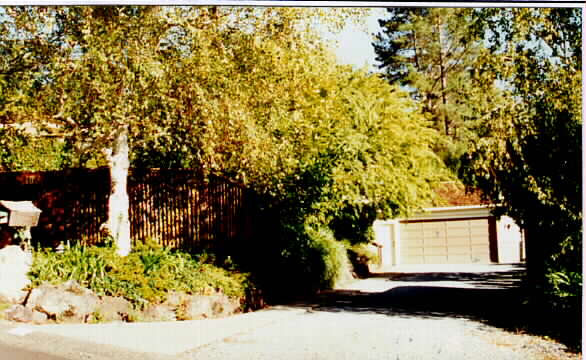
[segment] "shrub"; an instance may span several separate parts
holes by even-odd
[[[320,224],[311,217],[302,224],[288,224],[282,226],[281,231],[271,244],[267,244],[271,249],[263,253],[264,261],[257,266],[254,271],[262,277],[262,282],[272,300],[280,301],[289,299],[293,296],[301,295],[331,288],[346,275],[350,274],[349,265],[344,245],[335,239],[333,233],[327,226]]]
[[[310,239],[310,252],[313,252],[312,265],[316,270],[315,275],[317,275],[315,284],[318,289],[322,289],[333,288],[339,281],[343,279],[345,273],[349,273],[349,265],[346,248],[342,242],[336,240],[332,231],[327,226],[316,226],[306,225],[307,234]]]
[[[168,292],[172,290],[195,294],[209,294],[219,291],[231,297],[244,298],[248,287],[252,286],[247,275],[234,271],[230,272],[221,268],[196,260],[189,254],[179,251],[172,251],[153,243],[137,245],[127,257],[118,257],[113,247],[89,247],[77,245],[67,247],[63,253],[58,253],[48,250],[35,251],[33,264],[29,275],[33,286],[37,286],[45,281],[56,284],[71,280],[75,280],[81,285],[90,289],[99,295],[120,296],[132,302],[135,307],[141,308],[148,303],[159,303],[164,301]]]

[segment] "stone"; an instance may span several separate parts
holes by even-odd
[[[223,294],[219,294],[217,295],[213,295],[214,300],[212,308],[213,308],[213,314],[215,317],[222,316],[226,316],[231,315],[240,311],[240,301],[237,299],[231,298]]]
[[[31,283],[27,275],[30,270],[32,262],[32,254],[24,251],[18,246],[10,245],[0,249],[0,297],[12,303],[19,303],[23,301],[26,294],[23,290]]]
[[[44,284],[32,290],[29,295],[26,304],[28,308],[42,312],[55,319],[66,322],[83,322],[87,321],[90,315],[94,313],[99,301],[98,297],[90,290],[82,287],[74,281],[69,281],[59,286]]]
[[[196,295],[190,296],[181,309],[181,318],[184,320],[192,320],[209,318],[225,316],[233,314],[240,310],[240,304],[238,300],[230,298],[223,294],[216,294],[214,295]]]
[[[40,324],[46,323],[48,319],[47,315],[43,313],[28,308],[21,304],[17,304],[12,306],[4,312],[5,318],[10,321],[14,321],[27,323]]]
[[[189,299],[189,295],[183,292],[174,291],[170,291],[167,295],[166,299],[164,303],[165,304],[175,308],[177,308],[181,306]]]
[[[120,321],[124,320],[128,318],[128,314],[132,311],[132,307],[131,303],[122,297],[118,297],[104,296],[100,300],[95,310],[94,315],[94,320],[97,320],[107,322],[116,321]]]
[[[143,321],[173,321],[177,320],[175,310],[174,308],[168,305],[164,304],[151,304],[141,313]]]
[[[191,296],[185,303],[183,307],[181,312],[182,314],[181,318],[184,320],[193,320],[209,318],[213,316],[213,300],[208,296]]]

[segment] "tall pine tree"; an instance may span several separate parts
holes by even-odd
[[[457,9],[435,8],[430,9],[412,8],[389,8],[388,13],[389,17],[378,21],[383,31],[378,33],[373,44],[379,65],[389,82],[399,84],[410,91],[413,98],[421,102],[425,114],[434,128],[444,135],[443,140],[436,147],[436,151],[453,170],[458,169],[458,159],[465,150],[464,142],[475,134],[470,130],[474,123],[473,119],[478,112],[477,106],[472,104],[481,104],[483,95],[472,88],[470,78],[475,61],[484,49],[479,38],[471,35],[471,9]]]

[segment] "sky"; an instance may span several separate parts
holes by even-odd
[[[360,68],[364,66],[368,66],[368,70],[377,70],[374,66],[375,62],[375,54],[372,44],[373,38],[372,34],[381,31],[377,20],[386,17],[386,9],[382,8],[373,8],[370,15],[367,19],[366,23],[367,31],[365,31],[358,26],[351,23],[347,24],[343,31],[333,37],[338,41],[338,46],[336,50],[336,54],[340,63],[345,64],[350,64]]]

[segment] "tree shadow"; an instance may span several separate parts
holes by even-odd
[[[311,298],[296,301],[291,305],[308,308],[314,311],[368,313],[392,316],[426,318],[464,318],[479,322],[506,330],[551,337],[565,344],[570,350],[578,351],[581,337],[581,328],[568,328],[560,332],[556,323],[559,319],[554,308],[549,314],[537,313],[526,305],[528,289],[523,286],[525,271],[522,266],[514,266],[508,271],[501,271],[477,273],[468,272],[390,273],[374,274],[370,279],[376,278],[384,282],[388,289],[381,292],[374,292],[354,290],[334,290],[323,292]]]

